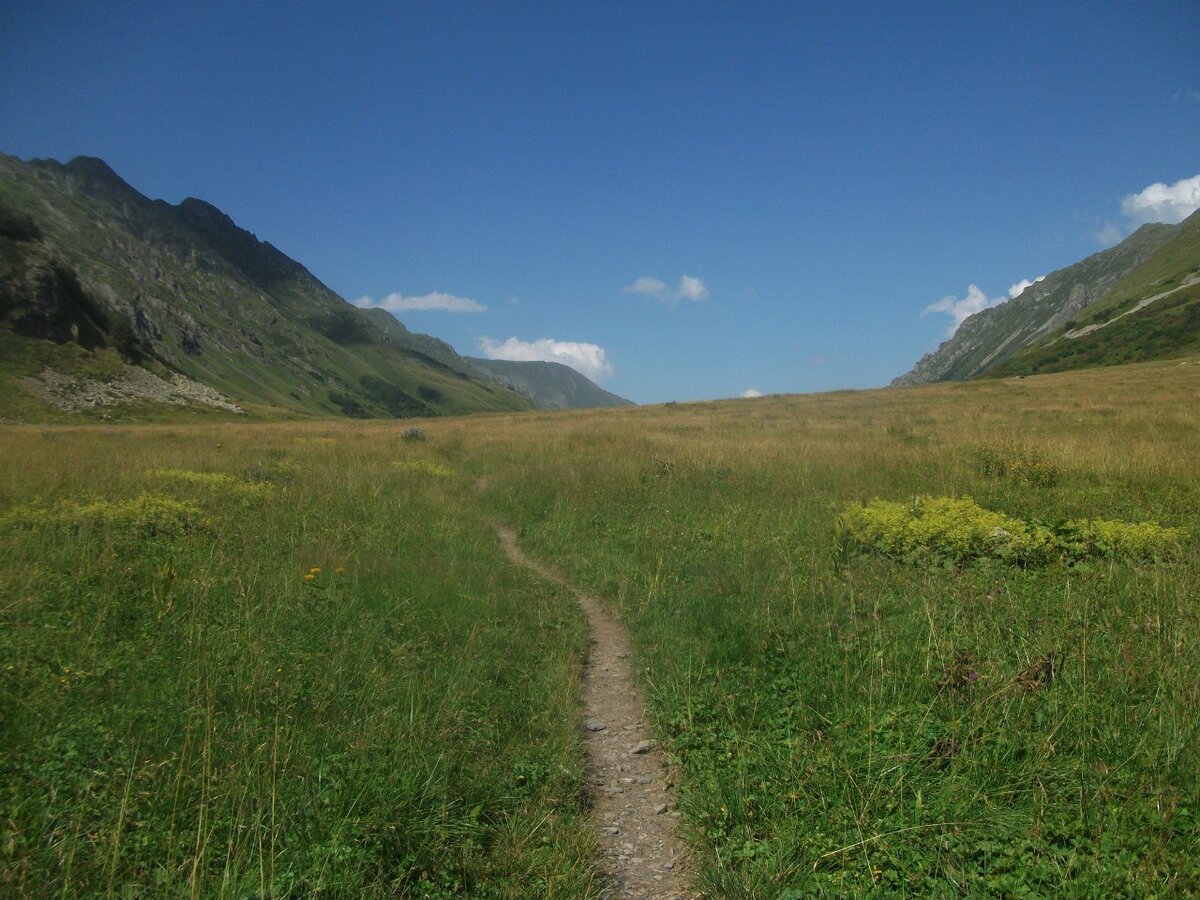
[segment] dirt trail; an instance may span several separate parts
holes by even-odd
[[[519,549],[514,531],[500,525],[493,526],[509,559],[575,594],[590,624],[591,648],[583,670],[582,690],[584,735],[590,761],[589,782],[594,819],[603,856],[602,869],[609,882],[611,898],[687,899],[698,896],[690,891],[685,847],[677,834],[678,817],[661,751],[656,747],[633,671],[631,645],[625,628],[596,600],[566,581],[559,573],[527,558]]]

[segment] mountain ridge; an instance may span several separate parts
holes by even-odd
[[[179,384],[209,388],[224,406],[268,417],[320,416],[401,417],[531,409],[531,400],[473,367],[442,340],[410,331],[385,311],[361,310],[334,293],[300,263],[244,228],[212,203],[189,196],[176,205],[142,195],[98,157],[77,157],[65,163],[40,158],[26,162],[0,153],[0,378],[9,389],[0,416],[39,419],[70,409],[71,414],[150,414],[165,401],[193,408],[187,397],[209,397],[197,387],[171,394]],[[94,398],[95,411],[70,399],[72,392]],[[141,395],[137,392],[152,382],[161,386]],[[145,369],[148,379],[128,368]]]
[[[1044,370],[1020,362],[1038,355],[1045,345],[1056,343],[1082,318],[1101,315],[1102,311],[1132,292],[1141,300],[1156,288],[1144,274],[1169,260],[1170,277],[1184,277],[1193,267],[1200,266],[1200,212],[1177,224],[1150,223],[1142,226],[1116,246],[1091,255],[1078,262],[1050,273],[1014,298],[969,316],[936,350],[922,356],[910,371],[892,380],[892,386],[970,379],[994,372],[1027,373]],[[1075,356],[1080,364],[1099,364],[1104,359],[1131,361],[1158,357],[1153,354],[1185,349],[1189,344],[1184,334],[1179,342],[1160,342],[1154,352],[1124,354],[1117,347]],[[1108,343],[1117,332],[1111,332],[1088,343]],[[1174,250],[1182,235],[1185,248],[1181,253]],[[1147,307],[1151,317],[1165,309]],[[1066,368],[1069,354],[1059,360]],[[1042,366],[1052,365],[1047,358]]]
[[[546,410],[580,408],[619,407],[634,406],[633,402],[603,389],[569,366],[551,361],[517,361],[464,357],[476,370],[530,399],[536,408]]]

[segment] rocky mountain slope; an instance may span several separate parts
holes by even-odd
[[[529,398],[536,408],[546,410],[559,409],[633,406],[632,402],[604,390],[575,370],[565,365],[546,361],[510,361],[467,357],[467,361],[486,376]]]
[[[970,316],[935,352],[925,355],[911,371],[893,381],[893,386],[968,379],[988,373],[1029,373],[1100,364],[1159,358],[1183,352],[1200,337],[1177,306],[1189,306],[1194,296],[1187,287],[1170,302],[1145,301],[1185,284],[1200,267],[1200,213],[1177,225],[1147,224],[1116,246],[1048,275],[1013,299]],[[1124,313],[1128,321],[1116,328],[1106,327],[1111,319]],[[1162,340],[1164,330],[1172,335]],[[1131,331],[1138,332],[1132,344]]]
[[[0,417],[30,421],[76,413],[146,417],[169,407],[276,415],[417,416],[531,408],[527,398],[481,375],[439,340],[411,333],[398,323],[391,333],[379,326],[378,313],[360,310],[343,300],[294,260],[242,229],[217,208],[193,198],[174,205],[144,197],[98,159],[26,162],[0,154]]]

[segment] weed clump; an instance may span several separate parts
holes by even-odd
[[[409,441],[422,441],[426,440],[426,436],[424,430],[418,427],[408,427],[402,434],[402,439]]]
[[[1069,521],[1058,527],[1057,534],[1066,556],[1076,558],[1101,557],[1121,557],[1140,560],[1166,560],[1179,558],[1182,543],[1189,536],[1184,529],[1167,527],[1151,522],[1130,523],[1111,520],[1089,519]]]
[[[937,683],[939,688],[962,692],[974,686],[980,677],[979,670],[981,663],[977,655],[969,651],[960,650],[956,652],[953,658],[947,666],[942,677]]]
[[[244,481],[227,474],[222,473],[163,468],[149,471],[151,477],[179,482],[216,491],[225,491],[249,498],[259,498],[270,494],[274,486],[266,480]]]
[[[948,562],[961,563],[987,557],[1022,566],[1041,565],[1057,560],[1079,561],[1091,558],[1114,557],[1141,560],[1176,558],[1187,532],[1150,522],[1132,523],[1104,520],[1074,520],[1055,525],[1026,521],[980,507],[972,498],[916,498],[909,504],[874,499],[864,505],[852,505],[845,509],[839,521],[839,540],[860,550],[912,563]]]
[[[160,495],[144,493],[132,499],[113,501],[99,499],[81,503],[62,501],[51,507],[35,502],[13,508],[0,518],[0,526],[30,530],[52,528],[62,528],[76,531],[91,530],[143,538],[162,536],[176,536],[201,530],[205,523],[201,510],[190,504]]]
[[[428,459],[416,458],[412,459],[400,460],[396,462],[397,467],[409,471],[437,478],[447,478],[452,477],[456,474],[454,470],[446,466]]]
[[[1046,459],[1040,451],[1013,446],[993,447],[984,445],[975,448],[970,452],[981,475],[991,478],[1005,478],[1039,487],[1051,487],[1058,483],[1063,473],[1062,468]]]
[[[1054,652],[1038,658],[1018,674],[1016,682],[1020,689],[1026,693],[1033,693],[1041,690],[1051,685],[1062,669],[1064,656],[1061,652]]]

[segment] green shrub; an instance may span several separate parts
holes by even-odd
[[[1080,545],[1083,549],[1083,556],[1104,557],[1121,557],[1145,560],[1177,558],[1180,554],[1182,542],[1188,537],[1184,529],[1167,527],[1151,522],[1130,523],[1098,519],[1068,521],[1060,530],[1060,540],[1068,546]]]
[[[0,525],[24,529],[65,528],[76,530],[93,530],[139,537],[174,536],[199,530],[206,523],[199,508],[163,495],[144,493],[132,499],[113,501],[98,499],[80,503],[65,500],[51,507],[35,502],[13,508],[0,518]]]
[[[245,481],[224,473],[195,471],[178,469],[160,468],[149,471],[149,476],[159,479],[175,481],[211,490],[232,493],[244,497],[259,498],[270,494],[274,489],[272,484],[265,480]]]
[[[982,508],[970,498],[917,498],[907,504],[874,499],[864,505],[852,505],[843,511],[838,524],[838,542],[864,551],[910,562],[946,561],[961,562],[987,557],[1021,565],[1040,565],[1056,560],[1081,560],[1097,557],[1115,557],[1139,560],[1177,558],[1187,531],[1150,522],[1132,523],[1096,519],[1071,521],[1055,526],[1026,521]]]
[[[1048,561],[1054,554],[1055,541],[1049,529],[982,508],[969,498],[917,498],[908,505],[875,499],[864,506],[851,506],[842,513],[842,523],[852,542],[869,551],[908,561],[948,560],[959,562],[987,556],[1018,563],[1040,563]]]
[[[431,460],[420,458],[397,460],[395,465],[399,468],[417,473],[440,478],[454,477],[454,470],[444,465]]]
[[[1040,451],[1013,446],[999,447],[979,446],[970,451],[980,473],[986,477],[997,478],[1008,478],[1040,487],[1051,487],[1060,480],[1062,473],[1061,467],[1049,462]]]

